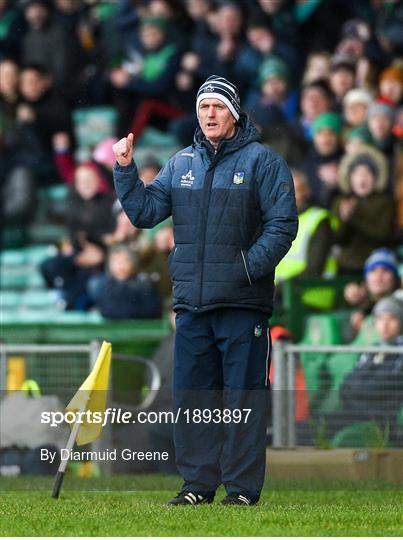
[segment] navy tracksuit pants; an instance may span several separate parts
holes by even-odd
[[[207,495],[213,494],[222,482],[228,493],[241,493],[257,501],[264,482],[266,455],[266,433],[269,403],[270,340],[267,317],[262,311],[238,308],[220,308],[198,314],[181,309],[177,312],[174,357],[173,403],[177,421],[174,427],[174,438],[177,468],[184,479],[183,489]]]

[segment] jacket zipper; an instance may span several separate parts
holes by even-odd
[[[207,217],[209,206],[209,202],[211,194],[212,181],[214,176],[214,169],[216,162],[217,149],[215,149],[213,159],[207,171],[205,179],[205,184],[203,196],[202,215],[202,233],[201,240],[200,263],[201,264],[199,290],[199,296],[196,308],[197,310],[200,305],[201,307],[202,299],[203,278],[204,268],[204,264],[205,242],[206,233]]]

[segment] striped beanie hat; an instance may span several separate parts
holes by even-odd
[[[221,100],[228,108],[233,116],[238,122],[240,115],[240,99],[237,87],[226,79],[215,75],[211,75],[201,86],[197,94],[196,107],[197,117],[200,102],[204,99],[213,98]]]

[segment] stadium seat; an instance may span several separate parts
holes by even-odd
[[[55,296],[53,291],[47,290],[30,290],[22,292],[20,300],[20,304],[22,308],[33,309],[42,309],[46,308],[51,309],[55,304]]]
[[[47,244],[45,245],[37,245],[27,248],[27,262],[33,265],[38,265],[44,261],[45,259],[56,255],[57,254],[57,250],[56,246]]]
[[[2,290],[13,289],[26,289],[29,285],[29,276],[26,270],[27,267],[23,267],[18,269],[8,270],[8,271],[3,268],[1,268],[0,278]]]
[[[5,249],[0,255],[0,262],[1,266],[19,266],[27,264],[27,254],[25,249]]]
[[[20,294],[17,292],[13,291],[9,291],[5,290],[7,291],[1,291],[0,296],[0,307],[2,315],[4,311],[5,310],[10,310],[17,309],[19,305],[20,301]]]
[[[73,121],[77,144],[81,149],[86,148],[93,147],[102,141],[110,137],[114,136],[117,114],[115,109],[111,107],[89,107],[77,109],[73,111]]]
[[[59,242],[61,238],[68,237],[68,231],[66,227],[62,225],[51,224],[47,223],[36,223],[28,226],[28,233],[31,244],[48,243],[55,243]]]

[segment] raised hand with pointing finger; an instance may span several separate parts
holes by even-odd
[[[112,148],[116,158],[117,163],[121,166],[125,166],[129,165],[132,161],[133,157],[133,141],[134,137],[133,133],[129,133],[127,137],[124,137],[114,144]]]

